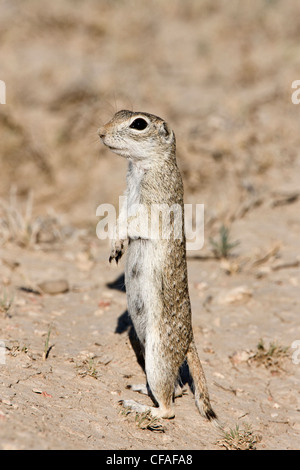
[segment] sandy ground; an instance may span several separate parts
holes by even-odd
[[[300,449],[300,366],[293,343],[300,339],[300,262],[299,253],[300,223],[299,107],[291,102],[291,83],[298,78],[300,26],[299,6],[293,1],[218,2],[174,1],[87,1],[74,10],[72,1],[58,0],[42,6],[42,2],[30,0],[25,4],[19,1],[0,2],[1,77],[7,88],[7,105],[0,105],[0,159],[1,163],[0,210],[0,449]],[[96,129],[116,112],[123,107],[155,113],[165,118],[177,133],[178,162],[184,177],[186,203],[205,204],[205,242],[202,250],[188,252],[189,282],[196,342],[208,381],[212,404],[227,432],[222,434],[198,415],[190,388],[175,403],[176,419],[157,423],[125,411],[118,403],[121,398],[134,398],[150,405],[150,399],[125,388],[128,384],[145,382],[144,374],[136,358],[129,337],[130,323],[126,311],[126,298],[123,287],[123,261],[117,266],[108,264],[109,244],[96,238],[96,207],[103,202],[116,204],[125,186],[126,162],[107,151],[97,140]],[[220,226],[228,227],[231,241],[239,241],[226,258],[216,258],[210,238],[218,242]],[[54,295],[41,290],[41,282],[63,280],[68,288]]]

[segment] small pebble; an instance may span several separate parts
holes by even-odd
[[[62,293],[69,291],[69,285],[67,281],[65,280],[58,280],[54,281],[45,281],[39,284],[38,285],[38,286],[44,293],[54,295]]]

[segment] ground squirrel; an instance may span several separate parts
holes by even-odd
[[[193,338],[186,258],[186,243],[183,229],[181,237],[175,237],[172,233],[175,217],[170,216],[165,235],[161,234],[161,219],[159,219],[159,236],[149,232],[149,209],[156,205],[181,207],[180,221],[181,229],[184,225],[183,204],[183,183],[176,161],[176,145],[174,133],[165,121],[152,114],[123,110],[116,113],[110,122],[99,129],[98,133],[103,143],[115,153],[128,159],[127,187],[126,191],[127,203],[126,209],[121,209],[115,231],[110,260],[119,260],[125,249],[125,241],[128,240],[125,279],[128,309],[144,355],[147,386],[130,387],[134,390],[148,393],[158,407],[148,407],[131,400],[124,400],[122,404],[141,412],[150,410],[153,417],[174,418],[173,402],[180,369],[186,358],[193,380],[196,405],[203,416],[216,422],[216,415],[211,406],[205,377]],[[138,224],[128,224],[134,207],[139,207]],[[128,215],[127,223],[123,223]]]

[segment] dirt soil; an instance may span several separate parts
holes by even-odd
[[[89,0],[80,3],[63,0],[49,2],[4,0],[0,2],[1,79],[6,82],[6,105],[0,105],[0,449],[300,449],[300,355],[294,341],[300,341],[300,156],[299,107],[291,102],[291,83],[299,77],[300,5],[293,1],[214,2],[206,1],[121,1]],[[188,252],[189,283],[196,343],[206,374],[213,406],[226,430],[223,434],[199,416],[188,384],[184,395],[175,400],[176,419],[151,422],[147,416],[137,416],[124,410],[118,400],[129,397],[150,404],[150,399],[126,388],[128,384],[146,381],[132,347],[123,278],[124,260],[117,266],[108,264],[109,242],[96,237],[96,209],[102,202],[116,205],[125,187],[126,162],[100,145],[96,129],[121,108],[145,111],[164,117],[176,132],[179,165],[184,179],[186,203],[205,204],[205,238],[202,250]],[[212,239],[221,250],[220,231],[222,226],[228,229],[231,242],[239,242],[220,255]],[[49,281],[58,283],[51,294]]]

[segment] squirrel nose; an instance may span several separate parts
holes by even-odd
[[[98,129],[98,134],[101,139],[103,139],[105,137],[106,133],[106,131],[104,127],[102,127]]]

